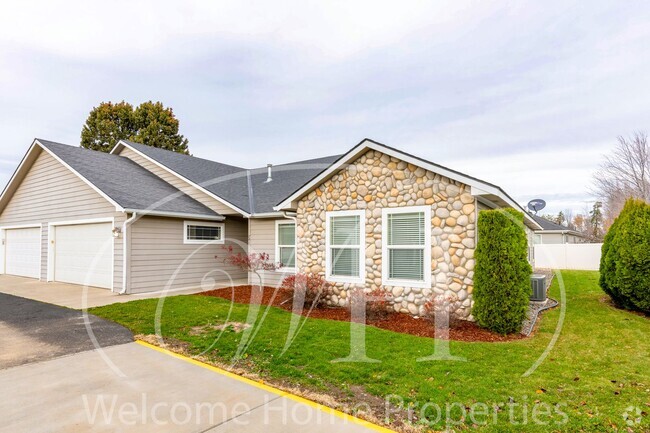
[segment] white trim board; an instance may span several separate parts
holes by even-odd
[[[231,203],[209,191],[202,186],[186,178],[175,171],[136,149],[124,141],[120,140],[110,153],[118,155],[118,149],[121,150],[120,146],[127,147],[135,153],[151,162],[160,168],[164,170],[193,187],[203,192],[218,201],[246,217],[250,217],[251,214],[237,207]]]

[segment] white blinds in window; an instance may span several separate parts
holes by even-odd
[[[397,213],[388,215],[388,256],[389,267],[388,278],[397,280],[407,280],[424,281],[424,273],[425,223],[425,217],[424,212],[413,212],[411,213]]]
[[[352,216],[332,216],[330,222],[330,267],[332,276],[345,276],[358,277],[360,273],[359,265],[360,261],[360,251],[361,247],[360,228],[361,221],[357,214]]]

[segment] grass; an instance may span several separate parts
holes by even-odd
[[[398,395],[413,406],[415,414],[423,413],[431,422],[418,421],[436,429],[450,428],[493,432],[597,431],[650,431],[647,415],[642,415],[642,424],[628,427],[622,415],[630,405],[650,413],[650,322],[648,318],[614,308],[603,302],[597,272],[563,271],[562,276],[566,290],[566,317],[557,342],[545,361],[528,377],[522,376],[542,354],[553,337],[560,315],[560,308],[546,312],[537,333],[531,338],[504,343],[480,343],[450,342],[451,355],[467,358],[467,362],[449,361],[416,362],[416,359],[433,353],[433,340],[366,327],[367,355],[381,363],[332,363],[334,359],[347,356],[350,349],[350,323],[308,319],[287,351],[283,354],[292,314],[270,307],[263,324],[249,328],[257,334],[236,365],[270,380],[281,381],[323,392],[330,392],[335,388],[353,396],[360,389],[375,396]],[[197,296],[177,296],[165,299],[162,310],[161,327],[163,336],[187,342],[190,353],[201,354],[214,362],[231,363],[244,332],[211,330],[199,334],[193,327],[223,324],[230,313],[229,321],[246,322],[249,306],[229,303],[223,299]],[[159,300],[148,299],[90,309],[92,313],[121,323],[137,334],[155,334],[154,319]],[[555,277],[550,296],[560,300],[560,280]],[[444,412],[438,421],[433,405],[437,405]],[[464,410],[468,415],[460,425],[456,425]],[[481,403],[487,404],[488,415],[482,415],[484,408]],[[427,410],[420,411],[424,403],[430,403]]]

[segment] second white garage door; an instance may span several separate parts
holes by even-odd
[[[62,282],[106,288],[111,288],[113,264],[113,240],[111,223],[64,225],[54,227],[54,280]]]

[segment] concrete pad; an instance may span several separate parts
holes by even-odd
[[[33,363],[0,371],[0,387],[5,395],[12,397],[0,400],[0,416],[3,421],[0,431],[14,432],[19,431],[40,432],[63,431],[106,431],[137,432],[145,430],[163,432],[196,432],[217,425],[279,397],[275,395],[136,344],[131,343],[106,348],[103,353],[115,365],[115,370],[106,364],[98,351],[90,351],[39,363]]]
[[[7,397],[0,400],[0,432],[28,431],[33,433],[57,431],[79,432],[91,430],[100,432],[109,431],[132,432],[148,431],[165,432],[198,432],[202,431],[225,432],[296,432],[301,431],[332,432],[364,432],[377,431],[323,412],[310,405],[284,397],[282,392],[271,392],[238,379],[135,343],[108,347],[102,352],[95,350],[42,362],[28,364],[0,371],[0,388]],[[110,360],[110,366],[104,359]]]
[[[156,298],[175,295],[200,293],[206,289],[200,287],[172,290],[165,292],[161,291],[136,294],[129,294],[121,295],[107,289],[57,282],[45,282],[34,279],[7,275],[0,275],[0,292],[75,309],[80,309],[131,301],[139,299]],[[208,290],[230,286],[230,284],[216,284]],[[247,280],[237,280],[232,283],[238,285],[248,284]]]

